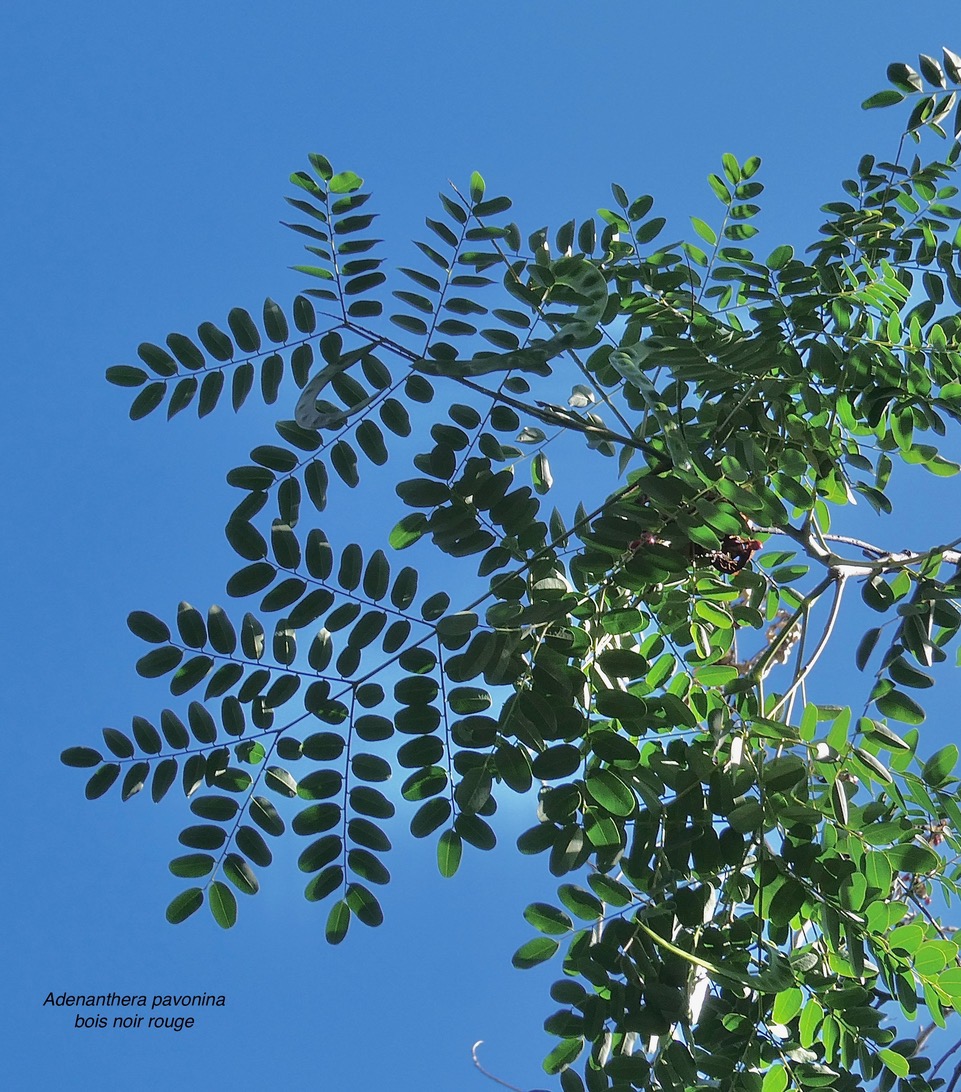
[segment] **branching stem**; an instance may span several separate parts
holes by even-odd
[[[838,617],[847,576],[843,571],[832,570],[827,579],[827,583],[834,583],[835,589],[829,616],[820,640],[810,659],[804,667],[799,670],[792,684],[767,714],[771,718],[776,714],[802,684],[814,667],[827,645],[829,641]],[[811,594],[802,606],[805,614],[814,601],[814,593]],[[817,592],[818,597],[826,586],[824,581]]]

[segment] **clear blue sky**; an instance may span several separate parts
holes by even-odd
[[[389,256],[405,254],[449,177],[462,184],[478,168],[494,192],[512,195],[521,227],[556,226],[610,203],[610,181],[653,195],[681,234],[690,214],[710,219],[718,207],[704,180],[725,151],[764,158],[764,244],[805,244],[862,152],[893,153],[897,134],[893,114],[860,112],[860,101],[883,86],[886,63],[961,45],[957,1],[780,4],[493,2],[484,5],[308,2],[77,5],[36,0],[0,15],[2,303],[6,342],[0,429],[6,495],[3,725],[7,742],[3,1024],[9,1087],[39,1089],[226,1086],[456,1092],[494,1088],[470,1067],[469,1045],[481,1038],[486,1066],[522,1089],[550,1087],[539,1066],[552,1041],[541,1029],[555,968],[520,974],[508,956],[529,934],[521,909],[554,893],[542,859],[519,859],[511,842],[528,821],[519,807],[503,809],[495,854],[470,853],[452,882],[436,875],[433,843],[412,843],[397,820],[385,926],[372,932],[357,924],[338,950],[323,943],[324,910],[303,901],[292,845],[263,876],[263,893],[242,903],[240,925],[224,934],[205,912],[175,930],[163,921],[163,908],[180,886],[165,870],[187,811],[182,804],[83,800],[83,777],[58,764],[63,746],[96,743],[102,726],[128,727],[133,713],[155,717],[170,695],[132,671],[142,648],[123,623],[134,607],[171,617],[179,599],[224,603],[223,580],[237,567],[221,530],[234,498],[222,475],[271,435],[272,410],[129,422],[127,393],[104,384],[105,366],[134,360],[136,345],[261,302],[268,293],[287,303],[302,286],[300,241],[281,226],[288,177],[314,149],[368,179]],[[227,1008],[199,1010],[197,1027],[183,1032],[73,1030],[72,1013],[41,1008],[47,992],[225,993]],[[917,544],[916,525],[949,510],[950,486],[924,477],[891,548]],[[943,711],[957,709],[957,682],[938,687]],[[357,508],[350,536],[363,539],[366,516]],[[841,650],[838,670],[851,673],[850,651]]]

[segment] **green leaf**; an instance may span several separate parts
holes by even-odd
[[[326,182],[330,181],[334,173],[329,161],[326,157],[318,153],[310,153],[308,158],[317,175]]]
[[[551,488],[553,484],[553,477],[548,459],[544,452],[538,452],[531,464],[531,476],[535,491],[540,495],[546,494]]]
[[[128,767],[123,783],[121,793],[121,798],[124,802],[143,789],[150,770],[149,764],[145,762],[137,762]]]
[[[206,769],[206,758],[199,754],[193,754],[187,757],[182,774],[182,783],[185,796],[189,798],[199,787],[204,781]]]
[[[131,405],[129,412],[130,420],[139,420],[146,416],[160,405],[166,393],[166,388],[164,383],[154,382],[149,384],[140,392]]]
[[[298,794],[302,799],[313,800],[319,800],[328,799],[338,794],[342,788],[343,776],[336,770],[317,770],[299,779],[298,786]]]
[[[934,788],[939,788],[952,778],[959,759],[959,748],[954,744],[948,744],[935,753],[924,765],[922,771],[922,777],[927,784]]]
[[[280,383],[283,377],[284,363],[283,357],[275,353],[266,357],[263,361],[261,369],[261,387],[262,395],[266,404],[271,405],[276,401]]]
[[[108,749],[116,756],[123,759],[132,757],[135,753],[133,742],[123,733],[116,729],[107,727],[102,730],[104,741]]]
[[[581,887],[573,884],[562,884],[558,889],[558,896],[566,908],[578,918],[588,921],[594,921],[602,917],[604,912],[602,903],[595,895]]]
[[[233,853],[228,853],[225,858],[222,867],[223,873],[232,884],[242,893],[250,895],[256,894],[259,890],[259,882],[249,865],[240,855]]]
[[[934,685],[934,677],[916,668],[901,655],[888,664],[888,673],[893,681],[904,686],[921,689],[927,689]]]
[[[340,887],[344,880],[344,872],[342,867],[338,865],[331,865],[324,869],[310,880],[305,888],[305,898],[309,901],[315,902],[323,899]]]
[[[266,557],[268,552],[267,543],[263,536],[252,524],[245,520],[230,519],[225,526],[225,534],[230,545],[239,556],[250,561],[258,561]]]
[[[911,751],[911,746],[884,724],[867,718],[861,718],[859,725],[864,733],[887,750]]]
[[[950,996],[956,999],[961,998],[961,968],[957,967],[952,967],[942,973],[938,978],[938,985],[942,989]]]
[[[271,766],[266,768],[264,775],[265,786],[272,791],[287,798],[294,798],[297,794],[297,781],[287,770],[277,766]]]
[[[287,320],[280,306],[269,297],[265,300],[263,308],[264,328],[270,341],[281,344],[286,342],[289,332]]]
[[[198,416],[202,418],[209,414],[216,407],[223,389],[225,381],[224,373],[221,371],[210,372],[205,376],[200,389],[200,396],[198,404]]]
[[[178,369],[175,361],[165,350],[153,344],[144,342],[139,345],[138,354],[141,358],[154,373],[164,378],[171,377],[177,374]]]
[[[725,174],[731,185],[735,185],[741,181],[742,177],[741,169],[735,156],[729,152],[722,155],[722,163]]]
[[[592,873],[588,878],[588,882],[595,893],[605,903],[612,906],[619,907],[630,905],[633,899],[630,888],[624,884],[602,873]]]
[[[330,450],[331,463],[338,475],[349,487],[354,488],[359,482],[359,475],[357,471],[357,456],[350,444],[343,440],[338,440]]]
[[[611,814],[625,817],[632,814],[636,806],[636,799],[631,788],[627,785],[611,770],[594,770],[589,773],[585,781],[587,790],[597,803]]]
[[[190,810],[195,814],[201,817],[221,822],[227,822],[234,818],[239,809],[239,804],[230,797],[213,795],[209,796],[196,797],[191,801]]]
[[[391,842],[385,833],[377,826],[367,819],[355,817],[350,820],[347,828],[348,838],[359,845],[376,852],[385,852],[391,850]]]
[[[343,850],[343,841],[339,834],[325,834],[302,851],[298,859],[298,867],[305,872],[316,872],[328,865],[340,856]]]
[[[227,583],[227,593],[234,598],[246,597],[262,590],[272,583],[276,575],[276,569],[272,564],[264,562],[257,562],[241,569],[230,578]]]
[[[200,888],[190,888],[181,893],[170,902],[166,910],[166,919],[171,924],[179,924],[195,913],[204,903],[204,891]]]
[[[873,627],[865,632],[858,645],[855,656],[856,665],[860,671],[863,671],[875,647],[880,636],[881,630],[877,627]]]
[[[135,387],[143,385],[148,377],[146,372],[139,368],[126,365],[117,365],[106,368],[106,380],[115,385],[126,387]]]
[[[353,193],[359,190],[363,185],[363,179],[352,171],[345,171],[332,176],[328,180],[328,189],[331,194],[344,194]]]
[[[715,231],[704,221],[696,217],[691,217],[692,225],[699,236],[712,246],[716,245],[718,241],[718,237]]]
[[[877,1053],[877,1057],[885,1066],[888,1069],[898,1077],[903,1078],[908,1076],[910,1072],[910,1063],[907,1057],[892,1050],[887,1048],[880,1048]]]
[[[169,869],[172,874],[181,878],[199,878],[208,874],[215,868],[216,860],[213,856],[203,853],[196,853],[179,857],[170,861]]]
[[[182,831],[177,839],[184,845],[190,848],[209,850],[218,849],[227,841],[227,834],[223,828],[209,824],[189,826]]]
[[[375,818],[386,819],[391,818],[395,812],[395,807],[384,795],[381,791],[368,786],[356,786],[349,791],[349,802],[351,807],[355,812]]]
[[[437,855],[439,872],[446,878],[450,878],[455,874],[459,867],[462,856],[463,846],[461,837],[454,829],[447,829],[442,834],[438,843]]]
[[[128,627],[133,634],[141,639],[150,643],[158,644],[170,641],[170,631],[166,624],[154,615],[144,611],[134,611],[129,614],[127,620]]]
[[[238,663],[230,662],[217,668],[207,683],[203,693],[203,701],[223,697],[227,691],[238,683],[244,676],[244,667]],[[236,707],[240,704],[236,698],[225,698],[221,705],[224,730],[229,736],[244,736],[244,713]]]
[[[103,761],[101,753],[90,747],[71,747],[62,751],[60,757],[63,764],[70,767],[79,768],[87,768],[99,765]]]
[[[566,933],[573,929],[573,924],[569,916],[561,910],[546,903],[532,903],[524,910],[524,917],[527,922],[540,932],[555,935]]]
[[[245,362],[234,370],[231,387],[231,397],[234,410],[238,411],[244,403],[252,388],[254,375],[253,365]]]
[[[479,816],[467,811],[463,811],[456,818],[454,822],[454,828],[464,841],[483,851],[490,851],[496,846],[496,836],[493,830],[487,822]]]
[[[346,888],[345,899],[353,914],[364,924],[370,927],[376,927],[383,923],[384,917],[383,912],[378,900],[370,890],[358,883],[349,883]],[[362,851],[351,851],[356,854]]]
[[[862,103],[861,107],[865,110],[896,105],[904,100],[904,96],[901,92],[894,90],[884,90],[871,96]]]
[[[249,313],[241,308],[234,308],[228,314],[228,324],[235,340],[241,351],[248,353],[255,353],[260,349],[261,341],[260,335]]]
[[[202,681],[211,672],[214,660],[208,656],[195,656],[178,668],[170,683],[170,689],[171,693],[178,696],[184,694]]]
[[[117,779],[121,768],[119,764],[109,763],[102,766],[91,776],[85,787],[85,797],[89,800],[97,799],[105,794]]]
[[[295,816],[292,823],[292,828],[296,834],[306,836],[326,832],[341,823],[342,811],[340,805],[332,803],[324,803],[310,806],[304,809]]]
[[[423,513],[414,512],[404,516],[389,534],[389,545],[396,550],[402,550],[416,543],[429,528],[429,521]]]
[[[450,801],[443,797],[434,797],[421,805],[410,822],[410,830],[412,835],[417,838],[425,837],[447,822],[451,815],[452,809]]]
[[[643,677],[647,672],[649,665],[646,659],[637,652],[627,649],[609,649],[601,653],[598,659],[598,664],[602,671],[609,676],[614,677],[635,679]]]
[[[923,708],[909,696],[896,689],[892,689],[875,700],[876,707],[883,715],[907,724],[916,725],[921,723],[927,718]]]
[[[382,782],[388,780],[391,776],[392,770],[389,762],[379,756],[368,754],[355,754],[351,760],[351,773],[360,780],[368,782]]]
[[[708,182],[715,194],[724,204],[728,205],[732,202],[732,197],[723,180],[717,174],[710,174],[708,177]]]
[[[448,501],[450,494],[449,486],[444,482],[425,479],[412,479],[398,483],[394,490],[404,503],[411,507],[419,507],[432,508]]]
[[[254,796],[251,800],[249,806],[249,813],[254,822],[267,833],[276,837],[284,833],[285,825],[274,804],[262,796]]]
[[[315,761],[326,762],[335,761],[343,752],[346,746],[346,740],[339,734],[332,732],[322,732],[313,734],[305,739],[302,744],[302,752],[304,756]]]
[[[157,763],[154,768],[154,779],[151,783],[151,794],[154,804],[159,804],[166,795],[170,787],[177,779],[178,762],[176,758],[166,758],[161,762]]]
[[[332,906],[328,916],[325,928],[325,936],[328,943],[333,945],[341,943],[345,937],[349,927],[351,912],[345,899],[340,899]]]
[[[765,263],[770,270],[777,270],[781,269],[791,261],[794,253],[793,248],[789,245],[782,245],[775,248],[771,253]]]
[[[887,69],[887,77],[889,81],[902,91],[909,93],[922,91],[923,87],[920,77],[910,66],[902,63],[891,63]]]
[[[154,411],[158,405],[163,402],[167,389],[163,383],[149,383],[135,398],[130,406],[130,420],[139,420]]]
[[[202,353],[188,336],[177,333],[171,333],[166,339],[168,347],[177,359],[183,366],[192,370],[198,370],[203,368],[206,362]]]
[[[512,207],[512,203],[510,199],[502,196],[481,201],[475,205],[473,212],[476,217],[480,218],[485,217],[494,216],[507,211]],[[481,238],[482,236],[469,234],[467,238]]]
[[[233,345],[229,336],[212,323],[203,321],[198,328],[198,335],[205,349],[218,361],[227,362],[233,358]]]
[[[217,923],[224,929],[230,929],[237,921],[237,906],[236,899],[229,887],[221,881],[215,881],[210,885],[208,899],[212,915]]]
[[[512,963],[515,968],[522,969],[529,969],[551,958],[556,952],[559,946],[558,942],[547,937],[536,937],[524,944],[516,950],[512,957]]]
[[[635,230],[635,236],[638,243],[642,245],[651,242],[661,231],[666,223],[666,218],[662,217],[654,217]]]
[[[534,777],[545,781],[556,780],[570,776],[579,768],[583,760],[580,749],[572,744],[557,744],[546,749],[535,756],[531,764]]]
[[[781,1064],[777,1064],[769,1069],[765,1075],[761,1083],[760,1092],[786,1092],[789,1086],[790,1080],[786,1069]],[[778,998],[782,995],[778,994]]]
[[[162,649],[155,649],[140,658],[137,662],[137,674],[147,679],[157,678],[170,672],[179,664],[183,657],[182,649],[175,649],[173,645],[167,645]]]
[[[151,797],[154,803],[159,803],[176,780],[178,769],[178,761],[171,757],[163,760],[155,766],[151,787]]]
[[[885,764],[870,752],[863,748],[855,747],[854,754],[860,761],[879,782],[890,784],[893,780],[891,772]]]
[[[204,619],[200,612],[185,602],[180,602],[178,609],[177,622],[179,633],[184,644],[197,649],[203,648],[207,640],[207,634]]]
[[[235,837],[235,843],[238,849],[255,864],[261,867],[268,867],[272,861],[272,853],[260,833],[250,826],[243,825],[237,831]]]

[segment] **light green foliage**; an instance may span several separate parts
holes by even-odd
[[[524,916],[538,934],[513,955],[518,968],[561,957],[548,1029],[560,1040],[544,1064],[565,1089],[936,1089],[927,1061],[890,1026],[893,1015],[942,1024],[961,997],[959,946],[936,918],[929,896],[957,894],[961,822],[956,746],[925,748],[923,696],[961,627],[956,543],[905,554],[831,534],[831,512],[860,496],[882,515],[892,511],[886,488],[896,460],[941,476],[958,471],[936,444],[961,417],[961,237],[953,143],[942,159],[864,157],[803,257],[787,244],[755,254],[760,159],[726,156],[708,183],[720,206],[714,219],[692,218],[694,240],[665,243],[652,198],[612,187],[616,211],[524,236],[475,172],[466,191],[442,195],[413,266],[387,279],[362,178],[314,154],[289,200],[311,259],[298,268],[311,282],[288,311],[268,298],[258,319],[236,307],[225,322],[138,349],[143,366],[110,368],[110,381],[139,389],[129,412],[213,412],[228,387],[236,411],[254,391],[297,411],[227,479],[241,493],[225,534],[244,564],[226,581],[229,596],[256,602],[247,614],[181,604],[172,627],[142,610],[130,614],[129,628],[152,647],[136,664],[143,677],[164,677],[187,707],[102,733],[107,757],[86,745],[63,752],[68,766],[94,768],[85,793],[99,798],[118,780],[125,800],[149,784],[156,801],[179,783],[192,813],[170,871],[193,883],[166,910],[176,924],[207,903],[223,928],[236,922],[237,896],[257,893],[275,837],[301,837],[307,900],[326,903],[326,938],[339,944],[353,919],[376,927],[395,801],[415,836],[436,839],[440,872],[452,876],[466,851],[492,849],[497,801],[540,783],[520,851],[547,856],[559,903],[533,901]],[[949,52],[888,70],[894,88],[867,99],[866,108],[907,103],[906,144],[956,131],[961,58]],[[858,594],[878,617],[852,656],[865,681],[863,710],[814,703],[806,693],[846,598]],[[338,506],[380,473],[396,482],[399,520],[385,542],[338,543]],[[564,445],[621,471],[620,486],[576,499],[564,494]],[[391,455],[431,413],[430,446],[399,466]],[[454,574],[438,592],[436,550]],[[543,509],[549,495],[575,514]]]

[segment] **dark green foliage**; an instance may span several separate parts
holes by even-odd
[[[532,901],[524,915],[538,934],[513,954],[518,968],[563,959],[546,1027],[559,1041],[544,1063],[565,1089],[669,1089],[936,1088],[911,1040],[896,1040],[891,1013],[942,1023],[961,1002],[961,949],[928,906],[931,893],[957,894],[961,802],[957,745],[926,753],[923,700],[961,627],[955,547],[904,553],[831,535],[831,512],[860,496],[882,516],[893,510],[887,488],[895,462],[947,477],[959,470],[936,446],[961,416],[961,255],[955,143],[942,159],[887,162],[864,156],[807,251],[785,243],[755,254],[760,159],[725,156],[707,181],[717,215],[691,218],[692,238],[669,244],[652,198],[612,186],[615,209],[524,238],[477,173],[427,218],[416,264],[387,279],[362,178],[314,154],[289,200],[310,260],[297,268],[311,283],[288,310],[267,298],[256,321],[247,310],[137,349],[143,367],[112,366],[109,381],[139,390],[129,412],[138,419],[166,401],[168,418],[196,401],[201,418],[218,406],[228,372],[235,411],[254,390],[292,415],[226,479],[240,493],[225,534],[243,563],[226,583],[231,598],[259,597],[259,614],[180,604],[173,627],[142,610],[128,616],[131,633],[153,646],[136,663],[142,677],[168,676],[172,695],[195,694],[185,710],[102,732],[108,759],[88,745],[63,751],[67,766],[92,769],[85,795],[133,797],[149,782],[155,802],[179,783],[192,813],[170,871],[205,885],[182,892],[166,910],[178,924],[206,902],[222,928],[237,921],[236,891],[252,896],[273,857],[267,839],[295,834],[309,902],[326,902],[326,939],[341,943],[352,919],[379,926],[395,800],[416,837],[436,839],[439,871],[452,877],[467,852],[495,847],[493,816],[504,795],[537,789],[536,822],[518,841],[560,880],[556,902]],[[958,130],[961,58],[949,51],[888,69],[893,88],[868,98],[865,109],[905,103],[907,142]],[[345,513],[393,457],[395,505],[385,542],[350,543]],[[826,647],[863,675],[863,716],[803,695]],[[618,487],[546,504],[563,490],[564,445],[621,475]],[[828,643],[840,609],[856,588],[875,621],[852,652]],[[331,538],[313,522],[329,508]],[[406,461],[412,433],[423,448]]]

